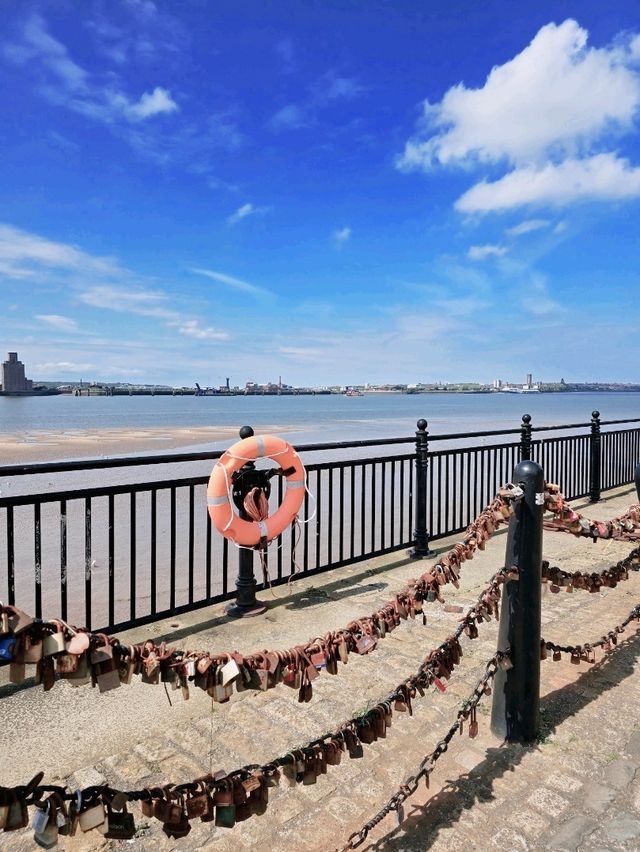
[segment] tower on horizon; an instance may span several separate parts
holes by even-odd
[[[1,388],[3,392],[13,392],[28,391],[32,390],[33,382],[25,377],[25,369],[23,363],[18,360],[17,352],[8,352],[8,360],[2,363],[1,374]]]

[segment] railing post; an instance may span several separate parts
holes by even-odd
[[[525,413],[522,417],[520,448],[520,461],[531,459],[532,437],[531,415]]]
[[[636,489],[639,503],[640,501],[640,462],[636,467],[634,476]]]
[[[254,574],[253,565],[253,550],[245,547],[239,547],[238,552],[238,575],[236,581],[237,594],[235,603],[231,603],[226,608],[226,614],[234,618],[250,617],[264,613],[267,608],[265,604],[256,599],[255,593],[257,584]],[[255,471],[255,462],[248,462],[236,472],[236,477],[248,474],[252,481],[251,472]],[[242,426],[239,432],[240,438],[244,439],[254,435],[253,429],[249,426]],[[244,520],[252,520],[240,505],[238,509],[240,517]]]
[[[505,567],[517,566],[520,579],[507,581],[504,585],[497,649],[504,651],[509,649],[513,667],[507,670],[498,669],[495,679],[491,720],[491,728],[496,735],[510,741],[534,741],[539,731],[539,698],[540,676],[542,531],[544,504],[544,476],[541,466],[529,459],[516,465],[513,476],[513,483],[523,488],[524,496],[515,503],[515,511],[510,521],[506,546]]]
[[[427,516],[427,485],[428,463],[428,433],[427,429],[428,423],[424,418],[417,421],[415,470],[416,474],[415,497],[415,513],[414,546],[409,552],[410,558],[419,559],[433,556],[435,552],[429,549],[429,535],[426,524]]]
[[[600,412],[596,410],[592,411],[590,442],[590,502],[595,502],[599,501],[601,494],[601,465],[602,467],[601,449]]]

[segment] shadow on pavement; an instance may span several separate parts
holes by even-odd
[[[540,703],[541,727],[539,742],[528,745],[505,743],[499,747],[487,749],[485,759],[469,772],[449,781],[423,806],[412,806],[409,799],[405,805],[405,819],[401,827],[396,827],[374,843],[357,847],[363,850],[396,850],[406,852],[429,849],[436,840],[440,831],[455,825],[463,813],[476,803],[490,801],[495,798],[492,787],[494,781],[513,771],[529,752],[539,750],[546,737],[555,732],[557,726],[589,705],[593,700],[634,674],[633,664],[640,658],[640,631],[616,647],[598,662],[582,672],[576,680],[542,697]],[[490,723],[487,715],[485,724]]]

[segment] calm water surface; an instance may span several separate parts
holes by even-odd
[[[478,394],[367,395],[360,397],[330,396],[258,397],[182,397],[178,396],[108,397],[75,397],[68,395],[49,397],[0,398],[0,433],[110,429],[142,429],[152,427],[238,426],[244,424],[294,427],[309,440],[334,440],[412,434],[417,418],[428,419],[430,433],[518,427],[523,413],[531,414],[533,424],[538,426],[588,422],[594,409],[600,410],[602,420],[640,418],[640,392],[618,393]]]

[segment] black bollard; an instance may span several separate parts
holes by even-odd
[[[415,513],[414,546],[408,553],[411,559],[420,559],[430,557],[436,554],[429,548],[429,534],[427,530],[427,486],[428,464],[428,434],[427,429],[428,423],[424,418],[417,421],[416,441],[415,482]]]
[[[236,581],[237,594],[235,602],[227,606],[225,611],[228,616],[235,618],[251,617],[264,613],[267,608],[265,604],[257,599],[255,594],[257,583],[255,579],[253,567],[253,550],[245,547],[239,548],[238,575]],[[242,503],[243,496],[255,485],[261,485],[262,472],[256,471],[254,462],[248,462],[236,472],[232,485],[233,496],[240,516],[243,520],[251,520],[244,510]],[[240,438],[245,439],[254,435],[254,430],[249,426],[242,426],[239,432]]]
[[[491,722],[492,731],[498,736],[510,741],[532,742],[537,737],[539,730],[541,607],[542,526],[544,507],[544,477],[542,468],[535,462],[528,460],[519,463],[515,468],[512,482],[523,489],[525,495],[515,503],[515,512],[510,521],[506,547],[505,568],[516,566],[519,571],[519,580],[509,580],[504,583],[497,650],[509,650],[513,667],[507,670],[499,668],[495,676]]]

